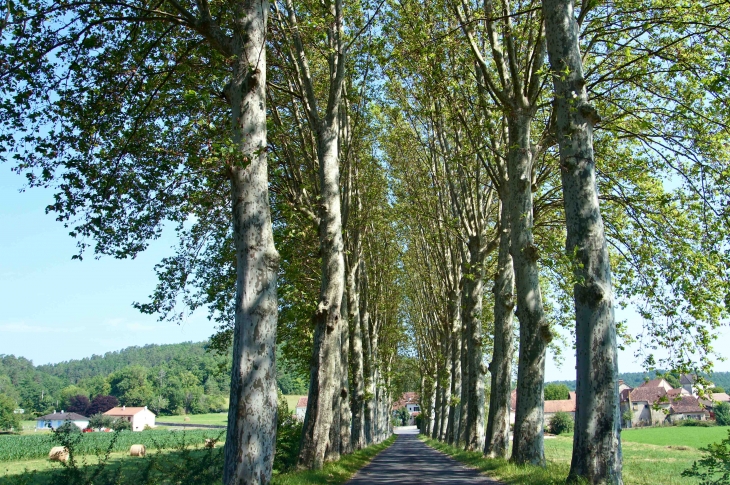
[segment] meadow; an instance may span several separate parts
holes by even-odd
[[[699,448],[727,437],[729,427],[662,427],[623,430],[622,435],[623,467],[623,479],[625,485],[699,485],[699,480],[680,476],[683,470],[690,468],[693,462],[702,458],[703,453]],[[426,440],[427,444],[450,455],[468,465],[479,469],[509,484],[534,485],[563,485],[569,472],[572,450],[572,436],[564,435],[545,439],[545,453],[548,467],[542,469],[530,466],[517,466],[503,460],[485,460],[481,453],[469,453],[430,439]]]

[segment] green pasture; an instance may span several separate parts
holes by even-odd
[[[228,412],[224,412],[222,413],[192,414],[190,415],[162,416],[158,416],[155,421],[157,422],[188,424],[221,425],[225,426],[227,423]]]
[[[704,447],[712,443],[721,441],[722,439],[727,438],[730,427],[726,426],[700,427],[681,426],[677,427],[654,427],[627,429],[622,430],[622,443],[638,443],[662,446],[686,446],[694,448]]]
[[[665,427],[623,430],[622,435],[623,467],[623,479],[625,485],[696,485],[700,481],[681,476],[682,471],[690,468],[694,461],[699,460],[703,455],[699,448],[727,437],[728,427]],[[532,485],[563,485],[569,471],[572,451],[572,436],[563,435],[545,440],[546,468],[514,465],[504,460],[486,460],[481,453],[468,453],[433,440],[426,440],[428,445],[451,455],[459,460],[509,484]]]

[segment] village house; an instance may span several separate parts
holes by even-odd
[[[305,417],[308,400],[308,397],[303,396],[298,399],[295,410],[295,416],[298,420],[303,421]]]
[[[575,418],[576,404],[576,393],[570,390],[569,395],[569,399],[561,400],[548,400],[544,401],[544,408],[543,423],[545,427],[554,415],[559,412],[563,412],[569,414],[573,419]],[[517,391],[513,390],[511,394],[510,413],[510,424],[514,425],[515,419],[515,411],[516,407]]]
[[[66,422],[70,422],[81,429],[88,428],[89,418],[76,413],[71,412],[67,413],[62,410],[58,414],[54,409],[53,413],[43,416],[37,417],[37,422],[36,429],[56,429]]]
[[[148,410],[147,407],[130,407],[122,406],[120,407],[115,407],[104,413],[104,415],[110,416],[119,419],[125,420],[131,423],[133,431],[141,431],[145,429],[145,426],[155,427],[155,414]]]
[[[674,389],[664,378],[650,380],[633,389],[620,382],[619,387],[619,397],[623,427],[648,426],[674,422],[685,419],[708,420],[710,416],[708,406],[711,402],[700,401],[695,394],[696,384],[694,376],[683,374],[679,377],[682,387]],[[722,397],[719,392],[718,397]]]
[[[409,420],[406,425],[414,425],[416,416],[420,415],[421,410],[419,401],[420,397],[417,392],[405,392],[398,401],[393,404],[392,409],[393,416],[395,416],[398,410],[405,407],[410,416]]]

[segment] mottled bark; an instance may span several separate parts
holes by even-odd
[[[462,382],[460,398],[460,407],[458,427],[457,443],[466,443],[466,423],[468,415],[468,393],[469,387]],[[460,358],[463,381],[468,379],[469,369],[469,358],[467,341],[468,331],[466,326],[466,322],[462,318],[461,331],[461,354]],[[464,304],[463,300],[467,297],[462,290],[462,308]],[[462,285],[463,287],[463,278]]]
[[[447,430],[447,439],[448,443],[453,445],[455,441],[458,441],[458,429],[460,410],[460,403],[453,402],[453,398],[459,398],[461,394],[462,381],[461,366],[461,329],[460,306],[460,293],[456,291],[451,291],[449,297],[449,313],[452,324],[450,337],[451,341],[451,397],[449,405],[449,410]]]
[[[363,282],[361,294],[361,326],[364,346],[363,353],[364,385],[364,433],[366,445],[374,444],[375,426],[374,420],[375,412],[374,405],[375,393],[374,370],[372,345],[370,327],[370,314],[368,310],[367,295],[367,275],[365,263],[362,260],[360,269]]]
[[[590,484],[622,484],[622,454],[620,438],[620,412],[618,398],[618,375],[616,329],[613,308],[613,296],[609,256],[599,204],[593,147],[593,125],[600,120],[595,109],[588,101],[583,75],[577,25],[572,0],[543,0],[543,9],[546,21],[546,37],[554,84],[557,133],[560,151],[560,163],[567,231],[566,252],[574,260],[576,328],[576,385],[577,403],[573,450],[569,480],[586,479]]]
[[[467,322],[467,341],[469,357],[468,386],[468,398],[465,443],[465,449],[469,451],[481,451],[484,444],[484,424],[485,402],[484,377],[481,312],[482,308],[482,293],[483,285],[485,248],[481,236],[470,236],[468,241],[469,259],[469,271],[465,271],[464,290],[465,297],[462,316]]]
[[[503,203],[501,207],[498,265],[494,289],[495,298],[494,311],[493,359],[489,366],[491,377],[490,402],[484,452],[489,458],[506,458],[509,446],[509,421],[512,361],[514,348],[513,338],[514,276],[510,246],[510,232],[508,206]],[[507,187],[503,187],[502,199],[506,198]]]
[[[443,352],[445,357],[443,371],[442,375],[443,383],[441,387],[442,396],[441,403],[441,415],[439,435],[439,440],[446,441],[447,437],[447,430],[450,405],[451,377],[451,342],[449,329],[447,328],[443,336]]]
[[[241,19],[242,30],[234,32],[233,43],[236,56],[233,65],[233,75],[227,91],[232,107],[231,117],[234,143],[240,148],[241,160],[231,168],[232,217],[237,266],[235,313],[229,413],[224,456],[223,483],[227,485],[252,484],[268,484],[271,478],[275,448],[277,399],[275,357],[277,316],[278,312],[276,286],[279,257],[274,245],[269,203],[266,146],[267,142],[265,97],[266,77],[265,35],[269,6],[268,1],[239,3],[234,14]],[[250,65],[249,59],[256,59],[256,65]]]
[[[356,260],[354,265],[348,268],[348,296],[350,316],[349,320],[350,328],[350,360],[352,380],[351,389],[353,394],[351,398],[352,406],[351,410],[352,418],[351,439],[353,450],[359,450],[366,446],[364,424],[364,372],[362,331],[357,280],[357,272],[360,262]]]
[[[435,392],[434,418],[433,420],[434,422],[432,431],[431,436],[434,439],[439,439],[440,434],[441,422],[441,414],[443,393],[441,384],[442,380],[440,376],[441,370],[440,363],[437,369],[437,376]]]
[[[428,408],[428,418],[427,427],[424,433],[428,436],[432,436],[435,425],[435,411],[436,407],[437,385],[436,371],[434,369],[434,373],[429,377],[430,385],[429,387],[430,391],[428,395],[428,400],[427,404]]]
[[[352,453],[352,440],[351,429],[352,417],[350,405],[349,386],[349,375],[348,371],[349,367],[349,327],[347,321],[343,321],[341,325],[340,356],[340,383],[339,392],[335,392],[339,396],[340,416],[339,430],[340,454],[348,454]],[[348,297],[344,295],[345,301]]]
[[[299,455],[299,466],[320,469],[323,465],[333,419],[333,399],[340,386],[340,376],[336,373],[341,351],[341,328],[342,322],[340,309],[343,293],[344,275],[343,243],[340,207],[337,110],[335,110],[320,124],[318,137],[320,197],[319,224],[319,234],[322,280],[318,306],[314,317],[315,329],[313,354],[310,377],[310,390]]]
[[[551,339],[551,331],[545,318],[540,289],[538,264],[539,254],[532,235],[533,219],[531,181],[532,157],[530,142],[530,122],[533,114],[526,109],[516,108],[509,115],[508,124],[509,140],[508,167],[509,207],[511,231],[511,251],[516,282],[517,312],[520,328],[520,337],[517,388],[517,398],[512,455],[511,460],[520,464],[527,463],[544,466],[543,417],[544,412],[543,399],[545,357],[546,345]]]

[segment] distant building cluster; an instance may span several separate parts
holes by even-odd
[[[713,410],[715,405],[720,402],[730,402],[730,396],[724,392],[705,392],[706,398],[700,398],[697,393],[699,386],[696,381],[696,376],[683,373],[680,377],[680,387],[675,389],[663,378],[650,380],[635,388],[626,385],[623,381],[619,381],[619,392],[623,426],[630,427],[669,424],[685,419],[706,420],[713,417]]]

